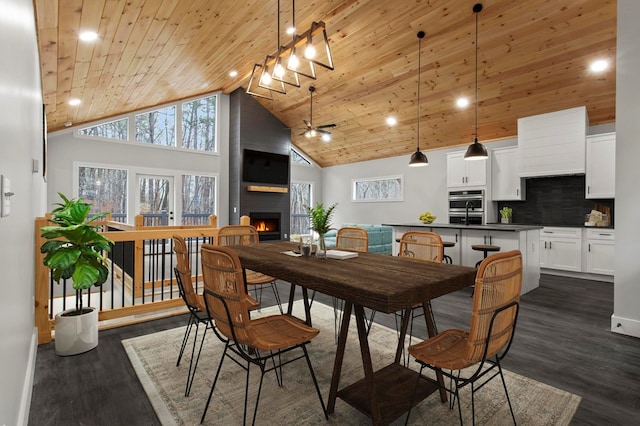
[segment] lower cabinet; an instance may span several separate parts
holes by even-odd
[[[578,272],[582,272],[582,228],[577,228],[544,227],[541,232],[540,251],[540,267],[545,268]]]
[[[614,276],[614,263],[615,231],[611,229],[580,228],[544,227],[540,235],[540,268]]]
[[[614,230],[610,229],[603,230],[593,229],[585,229],[585,243],[583,248],[585,263],[585,268],[584,272],[597,274],[610,275],[614,275],[614,269],[615,255],[614,251],[615,243],[615,235]]]
[[[461,264],[467,266],[475,266],[477,262],[483,259],[484,253],[480,251],[472,250],[471,245],[483,244],[499,246],[502,253],[511,250],[520,249],[520,233],[516,232],[494,231],[488,231],[466,230],[462,233],[461,252],[462,257]],[[489,252],[488,255],[495,254],[495,252]]]

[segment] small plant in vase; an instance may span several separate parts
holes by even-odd
[[[318,203],[314,208],[307,207],[307,210],[310,222],[310,228],[318,234],[318,244],[316,250],[316,256],[320,258],[326,258],[325,234],[332,229],[331,223],[331,219],[333,212],[337,205],[336,203],[326,209],[322,203]]]
[[[512,219],[512,209],[508,207],[505,206],[499,211],[501,216],[501,223],[511,223]]]

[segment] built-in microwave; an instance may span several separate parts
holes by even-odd
[[[460,190],[458,191],[450,191],[448,199],[449,206],[448,210],[449,214],[449,223],[454,224],[483,224],[484,216],[484,190]]]

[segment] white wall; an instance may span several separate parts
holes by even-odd
[[[640,18],[640,3],[636,0],[618,0],[618,25],[616,71],[616,200],[615,219],[616,231],[614,293],[614,313],[612,317],[612,330],[624,334],[640,337],[640,263],[637,258],[640,251],[640,238],[638,216],[640,205],[638,187],[640,180],[640,169],[637,162],[640,157],[640,144],[637,139],[640,134],[640,82],[637,78],[640,74],[640,28],[637,23]]]
[[[32,159],[42,162],[42,102],[37,45],[32,0],[2,0],[0,5],[0,58],[0,120],[1,137],[0,142],[0,173],[11,180],[11,189],[15,194],[11,199],[11,215],[0,218],[0,268],[2,275],[0,282],[0,383],[0,425],[21,425],[27,423],[35,359],[36,339],[33,316],[34,274],[34,217],[45,211],[43,202],[46,186],[40,173],[32,173]]]
[[[437,216],[435,223],[448,223],[448,201],[446,157],[447,152],[466,150],[466,146],[457,148],[423,152],[428,156],[429,165],[424,167],[408,167],[410,154],[391,158],[368,161],[324,168],[322,174],[324,204],[329,205],[338,202],[334,215],[334,225],[339,226],[344,223],[368,223],[372,224],[418,222],[419,214],[428,211]],[[352,202],[352,179],[381,177],[398,175],[404,176],[404,200],[400,202]],[[517,144],[516,138],[486,143],[488,149]],[[491,178],[488,173],[488,183]]]
[[[205,154],[178,149],[160,148],[133,142],[117,142],[85,137],[74,137],[74,131],[70,129],[54,133],[49,135],[48,207],[50,211],[52,204],[59,201],[58,192],[71,196],[77,196],[73,178],[74,163],[87,163],[105,166],[123,167],[129,170],[129,182],[135,182],[135,173],[149,173],[151,169],[159,173],[170,174],[174,173],[178,176],[183,173],[215,173],[219,175],[218,190],[218,224],[223,225],[228,224],[229,200],[228,188],[229,184],[229,95],[219,95],[217,120],[219,155]],[[133,203],[129,203],[129,223],[133,223],[133,218],[138,212],[133,211]],[[174,195],[179,193],[174,190]],[[180,201],[176,199],[176,205]]]

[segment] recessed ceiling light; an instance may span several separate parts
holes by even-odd
[[[461,97],[456,100],[456,105],[460,108],[465,108],[469,106],[469,99],[467,98]]]
[[[321,136],[321,140],[325,142],[329,142],[331,139],[330,135],[326,133],[325,133]]]
[[[232,77],[236,77],[238,74],[238,72],[234,70],[233,70],[229,72],[229,76]]]
[[[289,35],[293,35],[295,32],[295,27],[289,27],[288,29],[287,27],[286,33]]]
[[[397,123],[397,119],[395,117],[391,116],[390,116],[386,118],[386,122],[388,126],[395,126]]]
[[[602,60],[597,60],[593,61],[590,65],[590,70],[594,72],[601,72],[607,69],[609,64],[608,65],[608,61],[604,60],[600,59]]]
[[[88,42],[93,41],[94,41],[98,38],[98,34],[96,32],[92,31],[84,31],[79,34],[79,36],[80,40]]]
[[[69,100],[68,104],[72,106],[76,106],[80,104],[82,100],[74,98]]]

